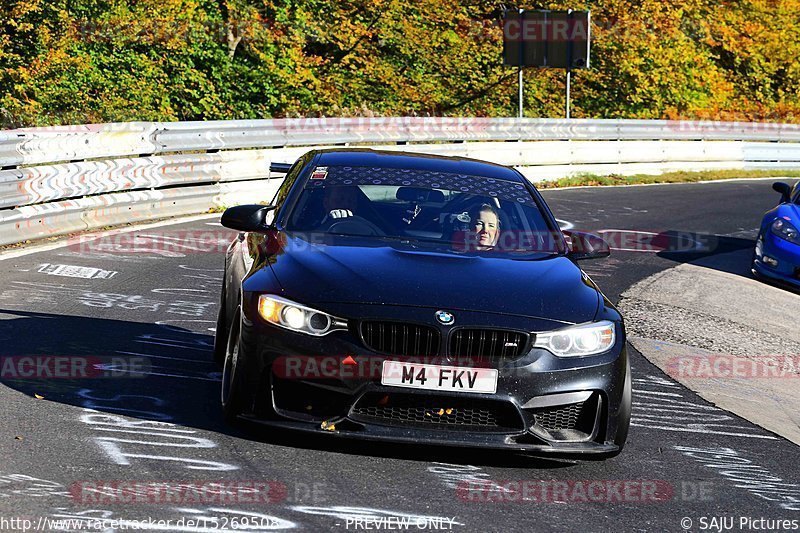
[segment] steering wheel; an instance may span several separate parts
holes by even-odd
[[[372,222],[359,216],[351,216],[344,219],[337,220],[328,226],[327,232],[334,233],[339,233],[351,235],[368,236],[386,236],[386,234],[382,229]]]

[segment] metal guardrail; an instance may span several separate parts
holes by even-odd
[[[157,149],[153,142],[156,129],[156,123],[112,123],[97,125],[60,126],[44,128],[29,128],[14,130],[0,131],[0,167],[8,167],[65,161],[75,161],[96,158],[104,158],[156,153]]]
[[[480,141],[603,140],[723,140],[789,142],[800,142],[800,125],[788,124],[687,121],[639,120],[447,118],[389,117],[385,118],[329,118],[191,122],[171,123],[141,122],[20,129],[0,132],[0,167],[37,164],[49,162],[176,152],[300,146],[323,144],[367,143],[371,144]]]
[[[102,227],[205,212],[215,206],[251,203],[255,197],[265,194],[273,196],[279,184],[277,179],[266,185],[262,182],[243,182],[235,187],[224,183],[220,184],[157,190],[133,191],[100,195],[71,200],[32,205],[2,211],[0,222],[0,244],[8,244],[50,237],[61,236]]]
[[[517,167],[532,181],[573,172],[653,172],[676,168],[800,168],[800,126],[787,124],[618,120],[582,120],[395,117],[391,118],[291,119],[169,123],[141,122],[35,128],[0,131],[0,245],[111,224],[201,212],[229,201],[236,190],[247,191],[247,200],[270,200],[277,184],[268,171],[272,162],[292,162],[310,146],[359,144],[477,158]]]
[[[0,209],[51,201],[119,191],[152,189],[181,185],[260,179],[269,178],[270,154],[262,150],[222,152],[213,154],[188,154],[116,159],[55,164],[0,171]]]

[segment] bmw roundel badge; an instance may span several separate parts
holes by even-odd
[[[435,313],[436,318],[438,322],[444,325],[449,325],[447,326],[454,324],[455,318],[453,314],[446,311],[440,310]]]

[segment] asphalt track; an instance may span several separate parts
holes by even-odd
[[[0,260],[0,355],[5,356],[66,356],[80,360],[117,357],[112,377],[15,379],[4,373],[0,393],[0,531],[22,531],[23,518],[44,530],[78,531],[94,525],[92,518],[122,520],[105,531],[123,531],[149,519],[151,531],[219,531],[223,525],[245,531],[337,529],[355,531],[399,529],[473,531],[702,531],[733,518],[735,532],[760,525],[740,519],[800,520],[800,450],[789,442],[713,406],[675,382],[634,351],[632,358],[634,381],[634,423],[623,455],[605,462],[548,461],[505,453],[372,444],[224,426],[218,405],[219,369],[210,361],[224,246],[210,252],[169,245],[180,231],[223,232],[213,218],[135,232],[146,250],[86,250],[76,245]],[[612,300],[638,280],[687,260],[752,246],[760,215],[778,200],[768,181],[755,181],[547,191],[545,197],[558,218],[586,230],[634,230],[663,234],[691,233],[696,240],[713,243],[706,252],[615,251],[610,259],[585,263],[585,268]],[[129,502],[93,492],[90,488],[123,481],[208,484],[217,481],[273,483],[275,502],[219,501],[175,501]],[[512,487],[507,481],[546,481],[538,487],[560,488],[557,498],[509,492],[458,491],[459,486]],[[599,482],[605,491],[584,492],[588,481]],[[125,373],[137,364],[147,369],[145,377]],[[44,518],[78,520],[71,525],[40,521]],[[169,527],[153,521],[173,519]],[[59,264],[96,270],[74,270]]]

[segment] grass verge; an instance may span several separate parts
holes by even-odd
[[[538,189],[547,189],[580,186],[599,186],[649,184],[664,183],[683,183],[730,179],[775,177],[776,178],[800,178],[800,171],[778,170],[755,170],[751,171],[739,170],[712,170],[710,171],[681,171],[667,172],[659,175],[639,174],[626,176],[614,174],[601,176],[596,174],[584,173],[569,177],[534,183]]]

